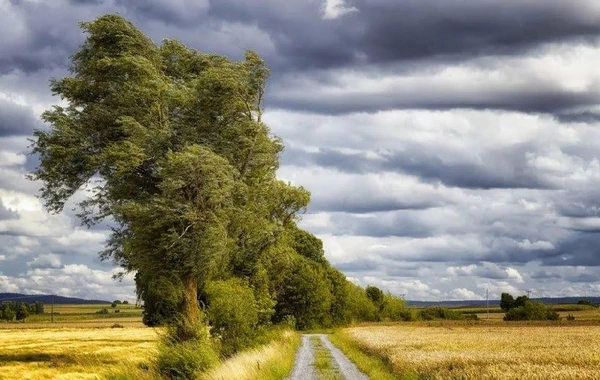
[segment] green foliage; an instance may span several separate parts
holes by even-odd
[[[8,322],[12,321],[15,317],[16,313],[14,308],[12,306],[11,308],[11,303],[7,302],[2,302],[2,304],[0,304],[0,319]]]
[[[419,314],[419,318],[426,321],[434,320],[438,319],[451,320],[464,320],[464,315],[458,311],[442,307],[430,307],[420,310]]]
[[[374,286],[367,286],[366,288],[366,292],[367,296],[379,310],[382,310],[384,301],[384,295],[383,291],[378,288]]]
[[[291,239],[291,247],[301,256],[319,263],[326,263],[326,259],[325,259],[322,241],[313,235],[293,225],[289,230],[289,232]]]
[[[381,320],[396,321],[411,321],[415,319],[414,315],[411,310],[407,310],[404,300],[395,297],[388,293],[384,295],[383,305],[380,316]]]
[[[180,379],[184,380],[196,378],[199,373],[217,365],[219,361],[218,355],[211,345],[209,341],[191,341],[174,343],[166,341],[160,344],[158,353],[157,364],[158,371],[164,378],[171,379]]]
[[[379,310],[368,297],[364,289],[348,281],[346,285],[347,293],[346,310],[348,314],[348,322],[353,323],[363,321],[377,321],[379,318]]]
[[[283,280],[277,296],[276,312],[274,317],[277,322],[282,321],[292,315],[295,319],[297,329],[308,329],[320,326],[328,326],[332,323],[329,311],[331,310],[332,298],[326,273],[323,267],[314,262],[304,258],[299,258],[292,261],[291,265],[281,274]]]
[[[81,186],[88,185],[94,189],[92,196],[79,203],[80,218],[90,225],[109,217],[117,223],[101,258],[111,259],[128,271],[135,271],[140,275],[136,282],[139,297],[147,304],[145,319],[150,325],[183,318],[194,321],[199,309],[196,294],[213,278],[251,277],[257,267],[284,237],[286,229],[294,225],[296,214],[305,208],[309,200],[308,191],[277,180],[275,175],[283,145],[262,121],[262,102],[269,71],[257,54],[248,51],[243,61],[235,62],[224,57],[197,52],[176,41],[167,40],[160,47],[119,15],[107,15],[81,25],[88,38],[73,56],[69,76],[52,82],[52,92],[63,99],[67,105],[56,106],[42,115],[50,129],[36,131],[32,152],[40,156],[40,164],[31,177],[44,183],[41,194],[49,211],[60,212],[66,202]],[[159,278],[167,278],[182,296],[176,304],[178,318],[165,311],[173,305],[157,301],[165,292],[155,294],[150,283]],[[264,321],[271,307],[262,290],[258,291]]]
[[[17,302],[15,310],[15,319],[18,321],[24,321],[29,315],[29,310],[26,304],[21,303]]]
[[[524,305],[531,300],[525,295],[519,296],[515,299],[508,293],[502,293],[501,298],[500,306],[503,311],[507,312],[514,308],[526,306]]]
[[[504,321],[542,320],[559,320],[560,318],[559,314],[555,311],[543,304],[543,303],[527,300],[523,306],[519,306],[511,309],[505,314]]]
[[[176,320],[178,307],[181,304],[183,296],[182,285],[176,276],[169,277],[163,276],[151,276],[143,277],[142,273],[138,272],[135,277],[136,289],[138,296],[144,300],[144,308],[142,314],[143,323],[148,326],[160,326],[165,325]]]
[[[503,311],[507,312],[508,311],[514,307],[514,303],[515,301],[512,295],[508,293],[502,293],[501,296],[500,307]]]
[[[582,299],[577,302],[578,305],[584,305],[593,307],[598,308],[600,307],[600,305],[592,302],[590,300]]]
[[[326,273],[327,279],[330,284],[331,294],[331,304],[329,312],[332,325],[342,325],[347,323],[352,319],[348,312],[349,295],[348,292],[347,281],[344,275],[338,270],[329,266],[326,269]]]
[[[26,303],[18,301],[5,301],[0,304],[0,320],[11,321],[15,319],[18,321],[24,321],[29,315],[42,314],[44,313],[44,306],[42,302],[37,301],[33,303]]]
[[[96,315],[97,314],[105,315],[110,313],[109,312],[108,309],[104,308],[98,311],[96,311]]]
[[[229,356],[251,345],[256,335],[256,328],[259,320],[258,307],[252,289],[238,279],[231,279],[226,281],[217,281],[209,282],[206,287],[206,291],[208,302],[208,316],[211,327],[211,333],[219,339],[221,345],[220,350],[223,356]]]

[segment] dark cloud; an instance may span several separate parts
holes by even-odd
[[[527,165],[526,154],[534,149],[530,144],[515,145],[507,149],[488,152],[482,157],[478,157],[477,162],[450,162],[441,157],[438,152],[430,149],[426,146],[409,146],[400,151],[387,151],[377,152],[377,158],[363,154],[354,154],[328,148],[321,148],[315,152],[301,152],[290,149],[285,157],[286,161],[292,164],[310,166],[315,165],[352,173],[393,172],[414,175],[426,182],[440,182],[447,186],[474,189],[490,189],[494,188],[509,189],[525,188],[530,189],[549,189],[555,186],[538,172]]]
[[[0,137],[22,135],[30,135],[33,130],[39,123],[30,107],[22,106],[0,98]]]

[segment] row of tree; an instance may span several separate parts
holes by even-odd
[[[88,37],[71,59],[70,76],[52,81],[51,90],[65,101],[42,115],[49,128],[36,131],[32,150],[41,160],[31,178],[42,182],[41,195],[49,212],[60,212],[67,201],[84,186],[92,196],[79,202],[80,216],[88,226],[107,219],[114,227],[102,259],[111,259],[126,272],[135,272],[138,297],[145,303],[144,322],[153,325],[167,322],[173,327],[159,356],[165,376],[189,378],[193,374],[177,372],[184,368],[200,369],[208,364],[196,355],[207,351],[206,323],[210,325],[213,339],[225,356],[250,345],[256,332],[273,323],[289,323],[300,329],[341,324],[353,321],[401,318],[404,302],[372,288],[364,290],[352,284],[325,260],[321,241],[296,225],[310,198],[309,191],[277,179],[276,173],[284,146],[263,121],[263,103],[269,70],[257,53],[247,52],[243,61],[234,61],[222,56],[197,52],[172,39],[157,45],[133,25],[118,15],[107,15],[81,25]]]
[[[500,306],[502,310],[506,312],[504,319],[506,321],[538,320],[559,320],[560,318],[558,313],[547,306],[540,302],[533,301],[526,296],[519,296],[515,299],[510,293],[502,293],[501,296]]]
[[[0,320],[8,321],[9,322],[15,320],[20,321],[24,321],[29,315],[36,314],[44,314],[44,304],[41,302],[27,303],[16,301],[5,301],[0,304]]]

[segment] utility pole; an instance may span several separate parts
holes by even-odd
[[[486,319],[489,320],[489,288],[490,287],[486,288],[486,306],[487,314]]]
[[[51,297],[52,297],[51,308],[51,323],[54,323],[54,294],[52,294]]]
[[[526,290],[527,296],[529,299],[532,291],[530,290],[529,290]]]

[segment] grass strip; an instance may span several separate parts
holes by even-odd
[[[296,352],[300,344],[300,336],[297,332],[289,330],[278,331],[279,336],[271,342],[255,348],[237,354],[223,362],[217,367],[199,376],[200,380],[229,380],[233,379],[246,380],[282,380],[290,373],[294,363]]]
[[[316,369],[316,371],[320,380],[343,380],[339,371],[333,364],[333,359],[330,350],[325,347],[322,343],[320,337],[311,337],[311,341],[315,358],[313,365]]]
[[[384,356],[368,351],[362,347],[346,333],[342,329],[337,329],[329,337],[333,344],[337,346],[356,366],[372,380],[409,380],[418,379],[418,375],[409,373],[399,373],[395,372],[393,366]]]

